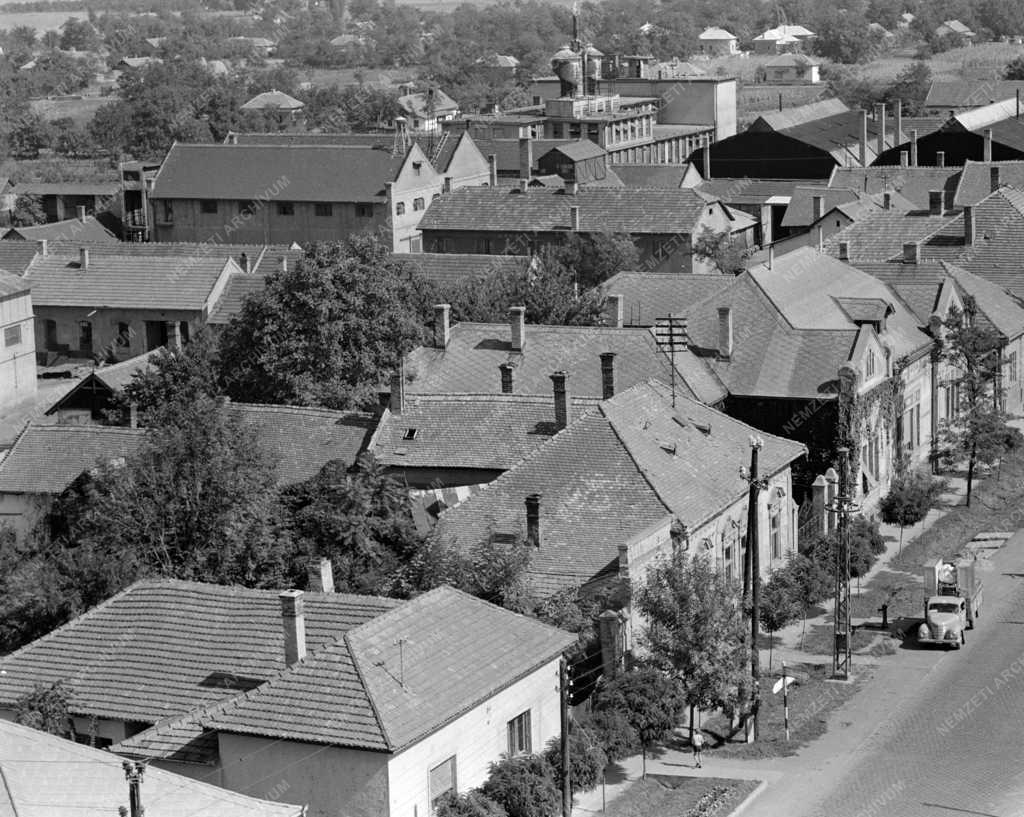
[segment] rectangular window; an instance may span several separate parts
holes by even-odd
[[[164,200],[161,202],[162,208],[162,222],[168,224],[172,224],[174,220],[173,206],[173,202],[169,200]]]
[[[93,347],[92,329],[92,325],[90,321],[81,321],[79,324],[79,340],[78,347],[80,351],[91,352]]]
[[[281,216],[294,216],[294,202],[286,202],[282,201],[277,203],[277,214]]]
[[[315,216],[320,217],[333,217],[333,207],[331,203],[315,203]]]
[[[509,721],[507,725],[508,741],[508,755],[512,757],[522,754],[530,754],[532,750],[530,710],[527,710]]]
[[[130,345],[130,341],[132,333],[129,322],[118,322],[117,326],[116,345],[122,348],[126,348]]]
[[[457,793],[456,766],[456,756],[451,756],[443,762],[429,771],[429,794],[432,814],[436,809],[439,799],[448,792]]]
[[[44,319],[44,325],[45,347],[47,351],[56,351],[58,346],[58,333],[56,321],[51,319]]]
[[[22,342],[22,328],[20,323],[15,325],[4,328],[4,346],[9,347],[17,345]]]
[[[204,214],[216,214],[218,211],[218,204],[217,200],[205,199],[200,201],[200,212]]]
[[[424,199],[421,197],[416,197],[413,202],[413,211],[420,211],[424,210],[425,206]]]
[[[781,530],[781,515],[777,510],[770,515],[770,532],[771,554],[771,559],[780,559],[782,555]]]
[[[356,204],[355,206],[356,216],[362,218],[371,218],[373,215],[373,204]]]
[[[406,208],[404,202],[397,202],[395,206],[396,215],[401,216],[405,214]]]
[[[1008,380],[1015,383],[1018,379],[1017,358],[1017,352],[1011,352],[1008,357]]]

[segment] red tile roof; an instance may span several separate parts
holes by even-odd
[[[961,167],[925,167],[872,166],[867,168],[853,167],[835,167],[828,186],[851,189],[871,194],[880,193],[886,190],[894,190],[910,201],[919,209],[927,210],[929,206],[929,192],[935,190],[948,191],[951,196],[960,178]]]
[[[991,193],[991,172],[993,168],[998,169],[1000,186],[1009,186],[1019,190],[1024,188],[1024,160],[1012,160],[993,162],[984,162],[967,160],[965,164],[956,189],[954,204],[958,207],[977,204]]]
[[[534,260],[531,256],[506,254],[498,255],[451,253],[395,253],[390,256],[391,260],[405,266],[416,274],[440,286],[446,287],[499,272],[507,274],[524,272]]]
[[[93,217],[87,217],[85,221],[75,218],[38,225],[23,227],[12,227],[4,232],[2,238],[6,240],[15,240],[19,239],[30,242],[35,242],[40,240],[82,242],[113,244],[118,243],[117,237]]]
[[[224,325],[228,323],[234,318],[241,314],[245,301],[249,296],[260,292],[265,288],[267,274],[239,272],[231,274],[223,291],[207,319],[207,323],[215,325]]]
[[[622,295],[624,324],[628,326],[654,326],[657,320],[671,314],[679,314],[685,312],[689,305],[723,289],[733,283],[733,277],[717,274],[689,274],[683,279],[678,273],[657,273],[624,271],[617,274],[602,284],[601,289],[605,295]]]
[[[32,284],[24,279],[0,269],[0,299],[2,299],[29,292]]]

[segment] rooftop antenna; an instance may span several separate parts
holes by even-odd
[[[395,642],[399,649],[400,666],[399,669],[399,683],[403,690],[405,689],[404,672],[404,648],[405,638],[398,638]]]
[[[688,343],[686,322],[685,318],[673,316],[657,319],[654,331],[656,343],[660,350],[668,353],[670,360],[670,373],[672,408],[676,408],[676,374],[675,355],[677,351],[686,351]]]

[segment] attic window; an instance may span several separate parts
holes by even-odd
[[[416,428],[405,428],[402,438],[405,441],[409,441],[417,439],[418,429]]]
[[[412,166],[416,174],[416,175],[420,175],[421,170],[422,166],[422,162],[416,161],[412,163]]]

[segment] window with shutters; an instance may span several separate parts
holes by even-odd
[[[457,793],[456,768],[456,756],[452,756],[430,770],[429,775],[429,794],[432,813],[436,811],[439,799],[448,792]]]
[[[530,710],[527,710],[509,721],[507,725],[508,737],[508,755],[512,757],[523,754],[530,754],[532,751]]]

